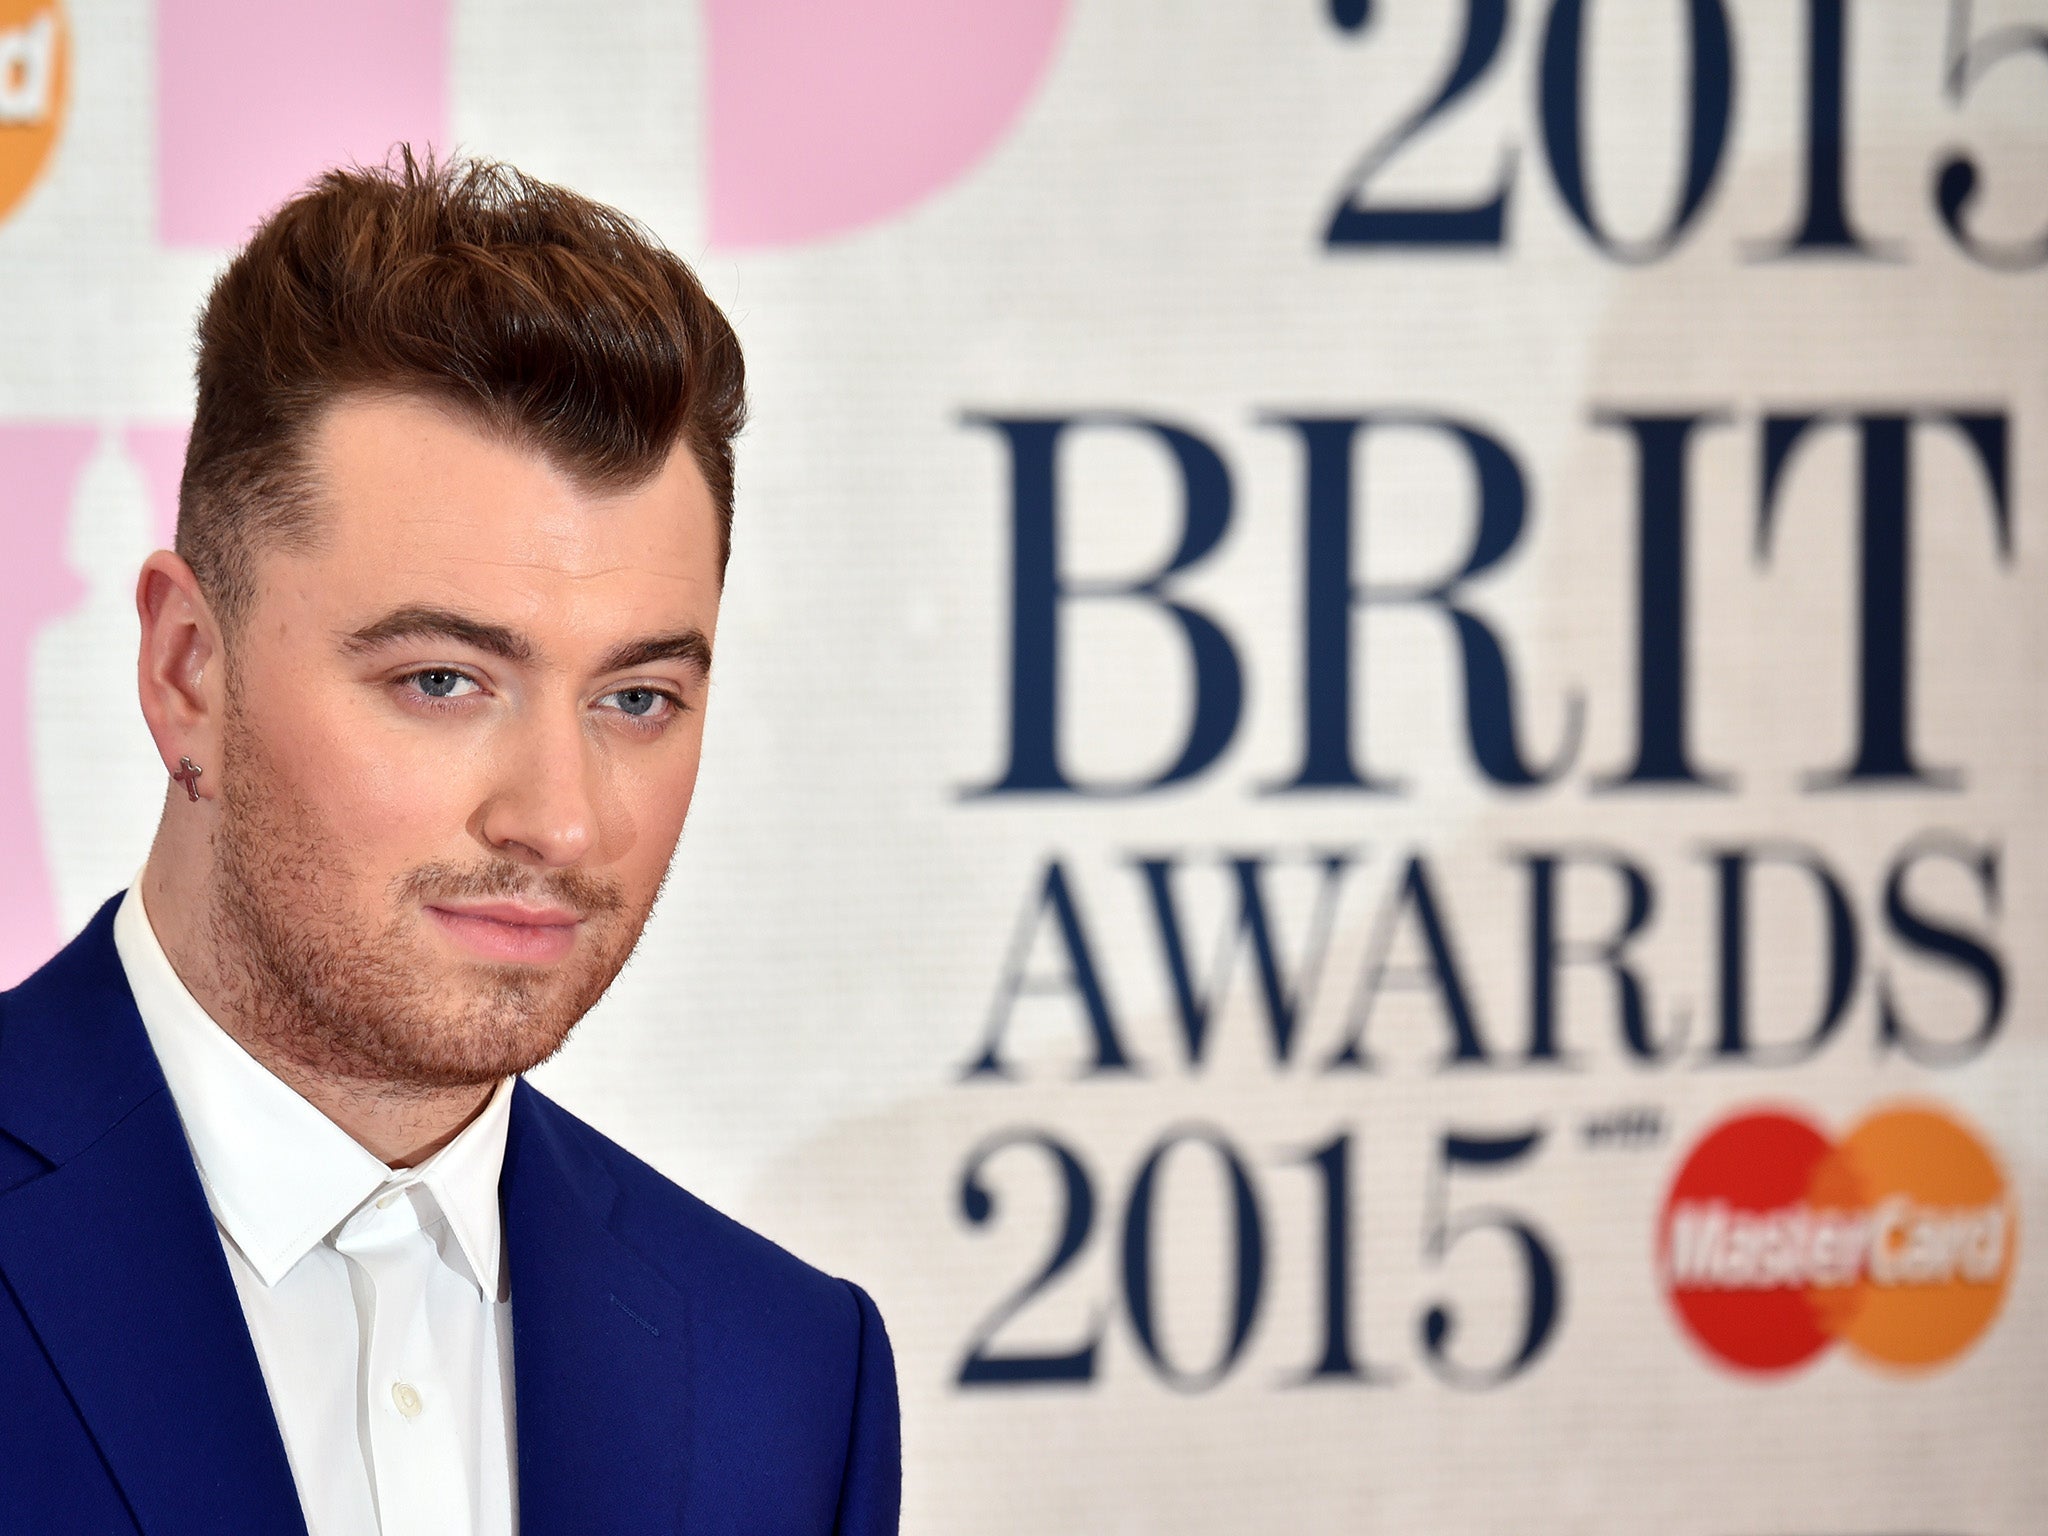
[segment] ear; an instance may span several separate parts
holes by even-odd
[[[167,772],[175,772],[182,757],[204,768],[219,761],[220,726],[225,700],[225,661],[221,628],[190,566],[172,551],[158,550],[144,561],[135,594],[140,626],[138,681],[141,708]],[[202,798],[218,779],[200,781]]]

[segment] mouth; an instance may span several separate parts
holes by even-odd
[[[423,909],[439,929],[473,957],[499,963],[548,964],[562,959],[573,949],[582,917],[571,909],[504,901],[432,903]]]

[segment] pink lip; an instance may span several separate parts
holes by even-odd
[[[430,905],[425,909],[443,931],[478,958],[501,962],[548,963],[564,958],[574,946],[580,917],[565,908],[529,907],[508,901],[470,904]]]

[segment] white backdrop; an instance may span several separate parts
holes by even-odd
[[[1241,4],[755,0],[379,0],[324,9],[233,0],[5,0],[0,13],[0,702],[10,980],[71,931],[140,864],[163,782],[133,703],[132,571],[169,526],[197,303],[241,229],[320,165],[409,137],[500,157],[628,209],[695,263],[746,342],[754,391],[702,786],[670,889],[632,966],[541,1084],[683,1184],[876,1294],[897,1342],[911,1533],[1340,1531],[2022,1536],[2048,1527],[2048,1287],[2026,1223],[2048,1195],[2048,1019],[2042,1011],[2042,540],[2048,536],[2048,7],[2033,0],[1264,0]],[[1733,1258],[1683,1296],[1662,1251],[1664,1207],[1694,1148],[1735,1121],[1686,1177],[1697,1211],[1926,1217],[1871,1241],[1940,1244],[1941,1221],[1993,1220],[1990,1262],[1832,1288]],[[1819,1165],[1768,1138],[1789,1121]]]

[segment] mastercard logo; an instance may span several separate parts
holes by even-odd
[[[1682,1326],[1712,1358],[1739,1370],[1772,1374],[1803,1365],[1836,1341],[1878,1366],[1910,1371],[1942,1367],[1972,1346],[1998,1316],[2010,1282],[2019,1244],[2018,1212],[2006,1179],[1981,1138],[1943,1108],[1905,1102],[1872,1112],[1837,1143],[1797,1113],[1749,1112],[1718,1124],[1693,1147],[1670,1188],[1658,1226],[1656,1263],[1660,1280]]]
[[[69,45],[63,10],[56,0],[0,0],[0,220],[10,214],[39,178],[55,145],[68,97]]]

